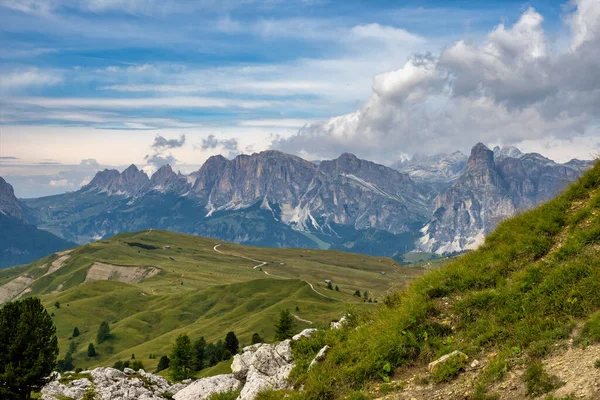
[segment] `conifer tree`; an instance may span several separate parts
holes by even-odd
[[[109,322],[103,321],[100,326],[97,333],[96,341],[99,345],[100,344],[107,340],[111,338]]]
[[[183,334],[177,337],[171,353],[170,362],[170,368],[173,379],[178,380],[183,380],[190,377],[192,370],[192,348],[190,339],[187,335]]]
[[[28,298],[21,301],[5,303],[0,310],[0,398],[21,400],[29,398],[32,390],[37,390],[48,382],[47,378],[55,368],[57,356],[59,351],[55,328],[51,319],[38,298]]]
[[[225,340],[225,349],[229,351],[231,355],[237,354],[239,350],[239,341],[233,331],[231,331],[227,333]]]
[[[91,342],[88,346],[88,350],[87,353],[88,357],[95,357],[97,355],[94,344],[92,343]]]
[[[193,351],[192,363],[192,367],[194,371],[199,371],[203,369],[207,364],[206,359],[206,342],[203,336],[194,342],[192,351]]]
[[[289,309],[286,309],[281,311],[279,320],[275,327],[276,332],[275,339],[281,341],[292,337],[294,333],[295,326],[295,322],[293,317]]]

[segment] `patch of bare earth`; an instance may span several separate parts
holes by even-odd
[[[600,369],[595,367],[594,362],[600,358],[600,343],[585,347],[573,346],[571,340],[566,346],[557,348],[556,352],[542,361],[546,372],[559,378],[564,384],[552,392],[535,398],[529,397],[523,379],[525,371],[525,366],[514,368],[508,372],[503,380],[489,387],[488,393],[494,393],[498,395],[498,400],[519,400],[528,399],[543,400],[550,394],[557,398],[572,396],[573,399],[596,400],[600,399]],[[377,397],[378,399],[395,400],[449,400],[470,399],[479,380],[479,375],[487,364],[488,360],[484,359],[475,367],[469,367],[454,380],[448,383],[434,384],[423,383],[423,378],[427,376],[427,369],[423,367],[416,367],[406,370],[396,377],[390,386],[398,388],[395,392]]]
[[[0,304],[7,302],[11,300],[20,296],[24,292],[28,289],[29,285],[35,280],[27,276],[20,276],[15,279],[11,281],[0,287]]]
[[[152,277],[159,273],[160,269],[152,267],[134,266],[121,266],[98,262],[96,262],[88,269],[85,282],[104,280],[120,281],[126,283],[138,283],[144,280]]]
[[[70,257],[70,254],[72,250],[66,250],[61,252],[55,253],[60,257],[58,258],[52,262],[48,270],[44,275],[45,276],[49,275],[59,270]]]

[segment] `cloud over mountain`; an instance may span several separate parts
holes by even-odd
[[[575,8],[563,18],[570,30],[569,44],[562,47],[553,43],[543,29],[544,17],[532,8],[527,9],[516,23],[510,27],[500,24],[487,34],[480,44],[460,39],[437,55],[414,55],[401,69],[376,75],[373,80],[371,95],[365,104],[355,112],[308,125],[290,137],[276,139],[272,144],[274,148],[311,157],[332,157],[343,151],[355,152],[364,157],[388,162],[397,159],[399,150],[410,153],[426,150],[432,152],[465,147],[476,141],[514,143],[530,140],[554,138],[569,140],[578,136],[599,134],[596,122],[600,116],[600,5],[597,0],[575,0]]]

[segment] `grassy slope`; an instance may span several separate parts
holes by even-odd
[[[77,366],[86,367],[111,364],[118,359],[128,359],[133,352],[149,369],[154,367],[158,359],[149,360],[149,354],[166,355],[176,335],[184,331],[194,337],[205,336],[210,342],[220,339],[230,330],[235,331],[242,343],[249,344],[252,333],[256,332],[268,339],[273,338],[273,324],[282,309],[299,307],[298,316],[315,324],[298,322],[298,327],[323,326],[342,315],[350,305],[369,307],[353,296],[354,291],[368,289],[373,298],[382,298],[387,291],[421,274],[421,269],[400,266],[390,259],[369,257],[344,252],[297,249],[265,249],[222,243],[216,252],[214,248],[218,240],[154,230],[135,233],[120,234],[112,238],[76,248],[60,269],[46,276],[50,263],[59,257],[53,255],[26,266],[0,271],[0,286],[23,274],[36,279],[27,295],[39,295],[48,309],[53,313],[62,355],[67,351],[73,329],[76,325],[82,334],[75,340],[79,348],[74,360]],[[162,270],[159,274],[140,283],[130,284],[114,281],[84,282],[89,266],[98,261],[115,265],[156,267]],[[115,338],[96,347],[100,356],[88,360],[86,353],[88,344],[95,341],[96,330],[103,320],[109,321]],[[326,290],[324,279],[330,279],[340,287],[340,292]],[[261,269],[254,267],[259,263],[239,256],[267,262]],[[329,297],[323,297],[311,290],[307,282],[313,284],[316,290]],[[58,301],[62,305],[58,310],[53,305]]]
[[[352,393],[358,398],[364,398],[353,391],[368,390],[372,383],[383,380],[392,373],[399,373],[415,364],[422,365],[454,350],[460,350],[477,359],[492,351],[499,356],[480,374],[475,398],[485,398],[484,394],[492,381],[501,377],[504,370],[514,362],[532,363],[548,354],[558,341],[569,337],[576,325],[584,323],[582,340],[600,340],[600,318],[600,163],[555,200],[501,224],[480,249],[461,257],[413,282],[408,289],[388,298],[386,305],[357,316],[348,329],[322,332],[294,349],[298,362],[294,375],[297,385],[303,384],[305,391],[300,395],[292,394],[292,398],[313,399],[338,399]],[[326,360],[307,373],[306,368],[314,355],[325,343],[333,346]],[[283,394],[271,394],[268,398],[280,398]]]

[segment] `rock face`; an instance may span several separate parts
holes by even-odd
[[[287,379],[293,367],[292,361],[291,340],[286,340],[276,345],[266,344],[258,344],[244,348],[242,354],[234,356],[232,367],[233,376],[245,382],[238,400],[253,400],[259,392],[269,389],[284,389],[289,387]]]
[[[206,378],[195,381],[185,388],[176,393],[173,398],[176,400],[203,400],[207,399],[213,394],[240,390],[243,384],[232,375],[230,374],[225,374]]]
[[[503,220],[513,215],[518,211],[530,208],[555,196],[584,172],[583,165],[575,160],[568,164],[558,164],[538,154],[523,154],[516,148],[497,149],[493,152],[479,142],[472,150],[465,171],[451,187],[443,191],[436,197],[433,217],[422,230],[423,236],[418,242],[417,246],[420,250],[442,254],[462,251],[475,248],[483,243],[485,236],[489,233]]]
[[[23,219],[23,210],[21,205],[18,200],[15,196],[13,187],[8,183],[0,176],[0,213],[19,219]]]
[[[134,375],[128,375],[113,368],[97,368],[90,371],[85,371],[80,374],[88,377],[74,380],[66,384],[59,383],[61,376],[57,375],[54,380],[42,388],[42,400],[55,400],[59,396],[80,400],[88,390],[93,391],[99,400],[164,400],[164,393],[176,394],[185,386],[178,384],[172,385],[164,378],[140,370]],[[68,378],[70,374],[64,374]]]

